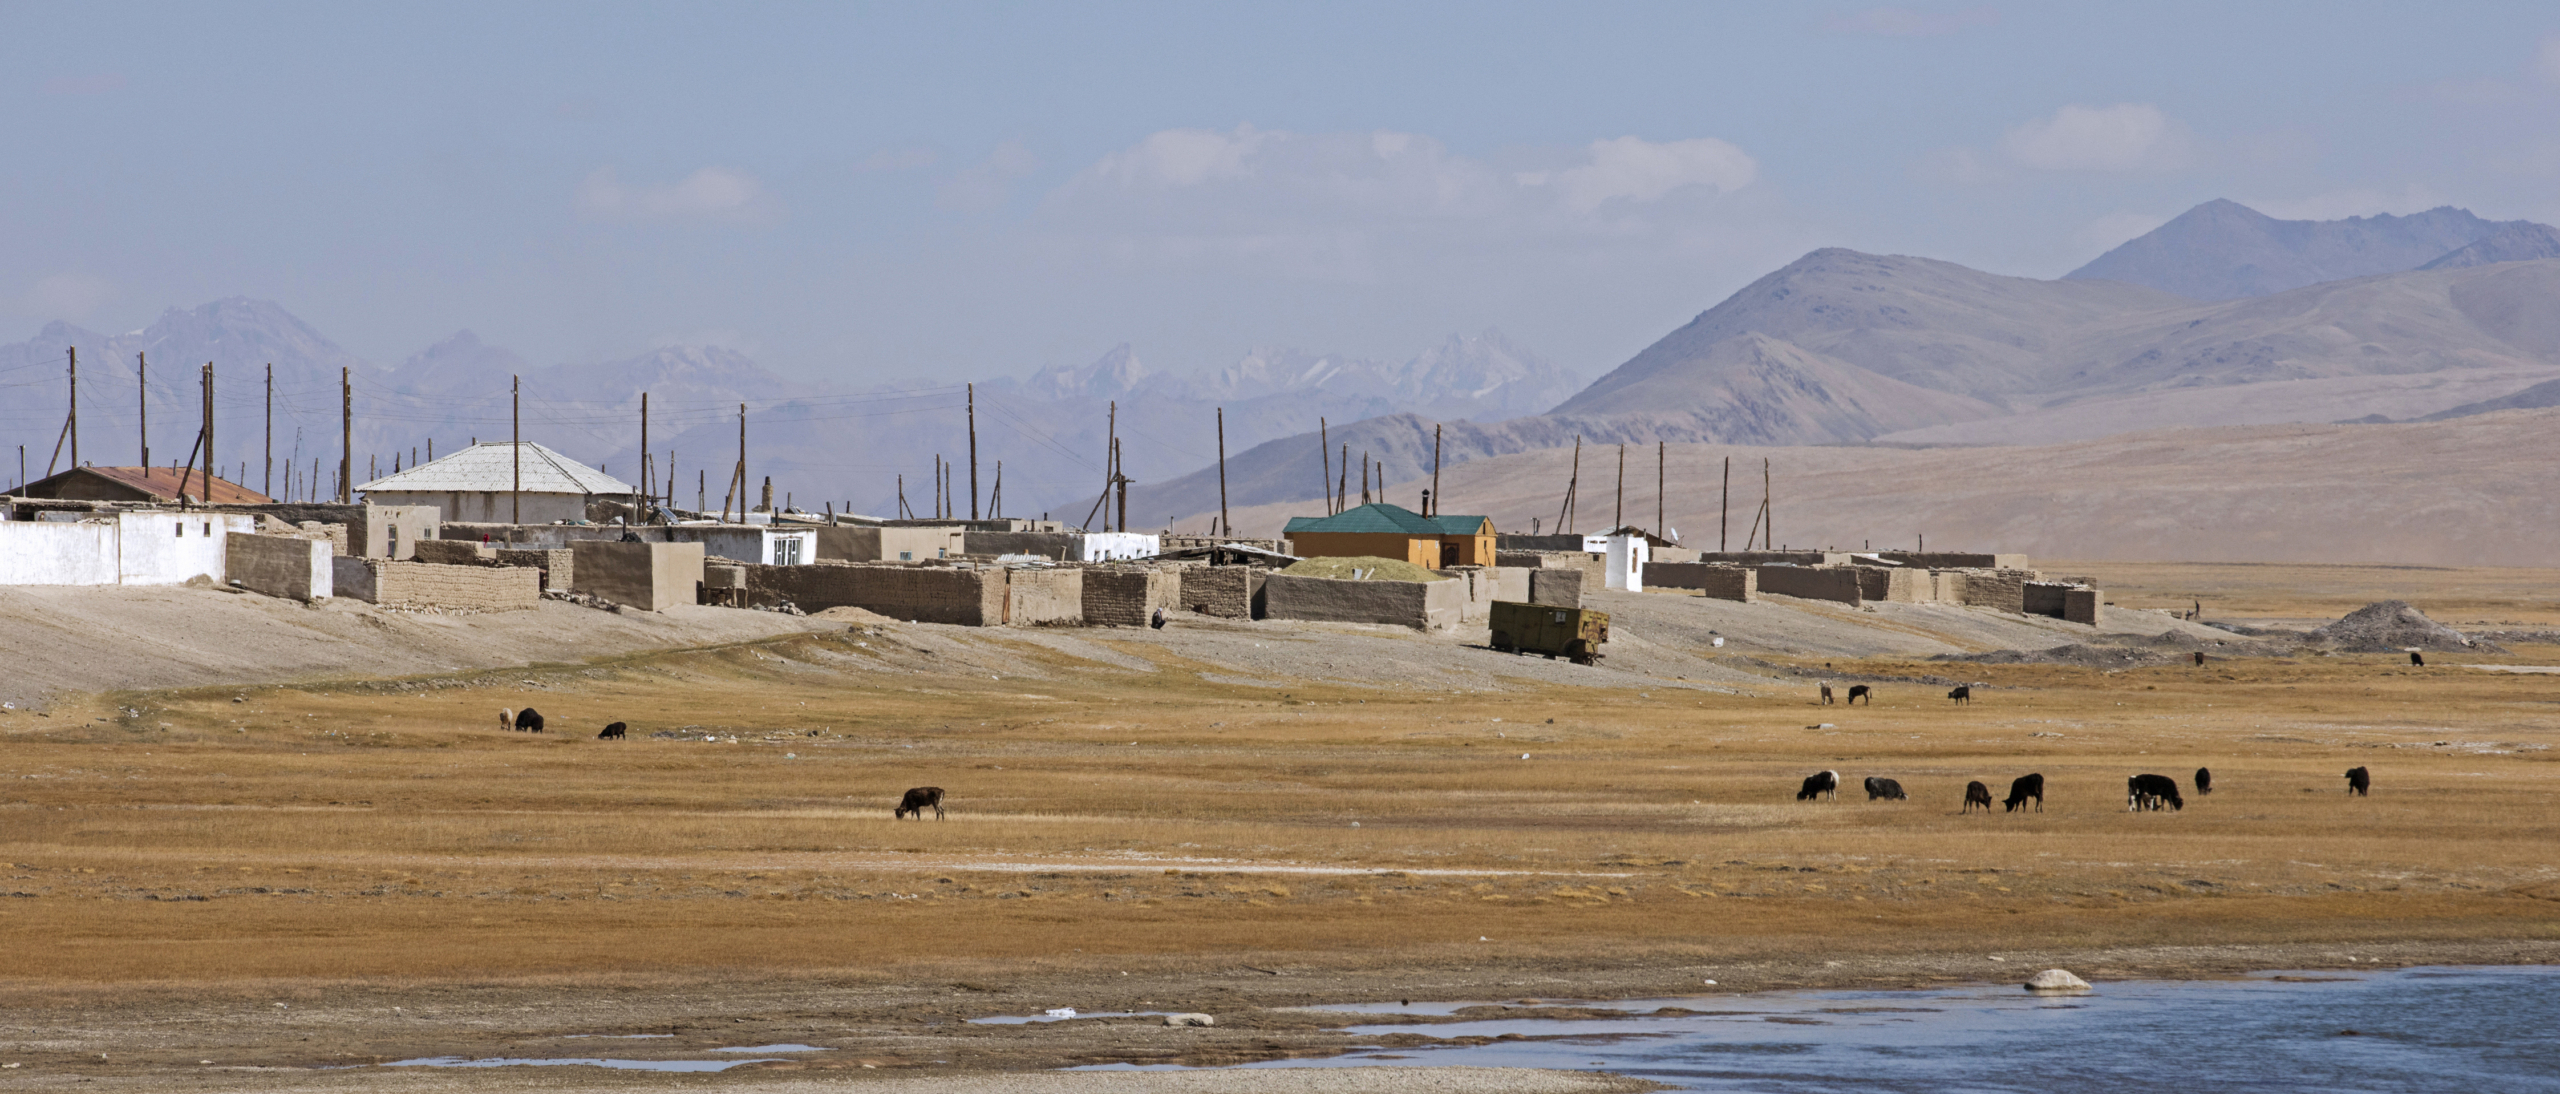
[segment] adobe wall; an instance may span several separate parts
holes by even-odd
[[[414,557],[416,561],[452,565],[495,565],[495,553],[492,547],[471,541],[436,539],[421,541],[417,544]]]
[[[528,568],[444,565],[418,562],[341,556],[333,559],[333,586],[338,575],[357,579],[346,582],[341,595],[368,594],[372,602],[387,608],[487,611],[529,610],[539,605],[541,597],[537,574]]]
[[[893,561],[921,561],[958,556],[965,552],[964,530],[957,526],[822,526],[817,528],[816,560],[862,562]]]
[[[1542,568],[1528,572],[1529,582],[1528,602],[1558,607],[1579,608],[1582,603],[1582,593],[1586,575],[1581,569],[1552,569]]]
[[[1255,619],[1256,594],[1263,584],[1260,571],[1248,566],[1205,566],[1180,570],[1179,589],[1179,607],[1198,613],[1226,618]]]
[[[2104,610],[2103,594],[2101,590],[2090,588],[2073,588],[2065,592],[2062,616],[2066,621],[2096,626],[2100,625]]]
[[[1784,563],[1807,567],[1849,565],[1853,559],[1850,552],[1799,551],[1747,551],[1715,552],[1701,551],[1696,560],[1702,562],[1719,562],[1750,566],[1760,566]]]
[[[1922,587],[1927,574],[1909,569],[1860,565],[1851,567],[1858,579],[1861,600],[1868,602],[1894,602],[1913,603],[1924,599]]]
[[[334,555],[326,542],[302,538],[232,533],[226,538],[228,581],[267,596],[308,601],[329,599],[333,594]]]
[[[1496,549],[1498,553],[1521,552],[1547,553],[1552,552],[1583,553],[1591,540],[1597,538],[1576,534],[1550,534],[1534,535],[1500,534],[1497,538]]]
[[[629,543],[610,541],[580,540],[570,544],[573,574],[568,589],[645,611],[663,611],[671,605],[695,605],[704,572],[704,549],[700,543]]]
[[[489,551],[491,563],[496,565],[533,568],[542,574],[542,587],[547,590],[554,589],[566,591],[575,587],[574,550],[564,548],[494,548]]]
[[[1648,567],[1646,581],[1652,586],[1699,590],[1709,598],[1748,602],[1757,600],[1758,586],[1756,571],[1740,566],[1691,562],[1687,563],[1655,563]]]
[[[1082,606],[1084,571],[1070,568],[1049,569],[1011,568],[1000,571],[1007,597],[1003,618],[1008,626],[1080,626],[1085,622]]]
[[[2023,585],[2023,614],[2046,616],[2095,625],[2102,610],[2103,597],[2099,590],[2085,586],[2056,582],[2029,581]]]
[[[1932,570],[1928,575],[1931,582],[1932,592],[1929,599],[1938,603],[1960,604],[1965,603],[1966,576],[1965,572],[1946,570]]]
[[[1491,606],[1497,600],[1519,602],[1527,601],[1530,570],[1518,567],[1462,567],[1433,571],[1451,580],[1465,585],[1466,597],[1462,619],[1467,622],[1489,621]]]
[[[962,535],[963,553],[971,555],[996,556],[1013,554],[1034,556],[1061,561],[1079,560],[1082,545],[1080,534],[1055,532],[995,531],[968,530]]]
[[[1181,573],[1173,570],[1151,569],[1144,570],[1094,568],[1083,571],[1081,594],[1083,619],[1088,626],[1146,626],[1157,608],[1173,611],[1180,609]]]
[[[1604,555],[1577,551],[1501,551],[1496,554],[1496,565],[1538,569],[1560,569],[1577,571],[1586,575],[1589,583],[1596,588],[1605,580],[1606,564]]]
[[[1757,591],[1763,594],[1781,595],[1858,605],[1863,602],[1859,580],[1860,568],[1845,566],[1813,567],[1802,566],[1769,565],[1757,567]]]
[[[1411,582],[1337,579],[1274,574],[1267,576],[1262,594],[1266,618],[1398,625],[1423,630],[1455,629],[1464,619],[1467,591],[1458,581]]]
[[[2034,575],[2027,571],[2003,570],[1971,570],[1963,574],[1962,603],[1967,606],[1979,606],[2007,612],[2023,614],[2026,610],[2024,586]]]
[[[748,601],[768,605],[786,600],[808,613],[835,607],[857,607],[899,620],[972,626],[996,626],[1004,623],[1009,602],[1004,570],[891,564],[828,564],[785,566],[744,564]]]
[[[1166,535],[1159,537],[1159,550],[1163,552],[1228,545],[1252,547],[1283,554],[1293,554],[1290,542],[1284,539],[1230,536],[1182,535]]]
[[[2023,570],[2031,568],[2029,556],[2021,553],[1908,552],[1894,551],[1875,552],[1879,558],[1908,565],[1936,569],[1992,569]]]

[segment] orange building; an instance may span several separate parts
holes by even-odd
[[[1388,503],[1372,503],[1329,516],[1291,518],[1284,531],[1294,554],[1304,557],[1348,557],[1371,556],[1405,560],[1424,568],[1441,569],[1463,565],[1494,566],[1496,533],[1489,516],[1475,515],[1424,516]]]

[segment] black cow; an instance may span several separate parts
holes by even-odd
[[[2194,780],[2196,791],[2199,796],[2210,795],[2212,787],[2212,775],[2208,768],[2200,767],[2195,771]]]
[[[2346,771],[2345,776],[2349,784],[2348,793],[2356,795],[2369,796],[2370,780],[2369,773],[2365,767],[2359,766]]]
[[[1157,607],[1152,612],[1150,618],[1150,628],[1155,629],[1163,629],[1166,625],[1168,616],[1162,607]]]
[[[2413,667],[2424,667],[2425,663],[2421,653],[2413,650],[2409,653],[2410,663]]]
[[[1835,797],[1839,782],[1837,772],[1826,770],[1805,778],[1795,800],[1802,801],[1814,800],[1819,797]]]
[[[2008,796],[2003,803],[2005,813],[2020,810],[2027,799],[2035,799],[2035,811],[2042,811],[2044,796],[2044,777],[2039,773],[2031,773],[2013,780]]]
[[[1979,781],[1970,781],[1966,787],[1963,812],[1970,813],[1977,804],[1987,813],[1993,803],[1990,793],[1986,785]]]
[[[1951,690],[1948,694],[1948,698],[1959,704],[1969,704],[1970,698],[1970,685],[1960,685]]]
[[[932,808],[938,820],[945,819],[943,805],[944,790],[938,787],[916,787],[906,791],[901,802],[893,812],[893,819],[902,819],[911,812],[919,821],[925,808]]]
[[[1899,783],[1893,779],[1870,776],[1864,779],[1864,788],[1870,801],[1881,799],[1898,800],[1907,800],[1907,795]]]
[[[2182,811],[2183,803],[2175,780],[2167,776],[2146,773],[2128,777],[2128,811],[2143,809],[2157,811],[2165,804],[2172,809]]]
[[[1849,688],[1847,701],[1849,705],[1856,705],[1862,697],[1871,708],[1872,704],[1872,691],[1869,685],[1854,685]]]
[[[598,739],[625,739],[627,730],[626,723],[617,721],[606,726],[598,735]]]
[[[2206,654],[2200,650],[2193,653],[2193,661],[2196,666],[2203,666],[2206,662]]]
[[[516,712],[514,723],[514,728],[519,731],[537,733],[544,732],[544,718],[539,712],[529,707]]]

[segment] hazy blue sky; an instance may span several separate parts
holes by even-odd
[[[1124,339],[1158,369],[1226,364],[1251,345],[1276,343],[1401,358],[1450,333],[1499,326],[1533,349],[1596,375],[1746,282],[1819,245],[1929,255],[2001,272],[2053,277],[2196,202],[2225,195],[2278,215],[2327,217],[2458,204],[2490,217],[2560,220],[2560,4],[1379,4],[121,4],[0,1],[0,338],[22,339],[55,317],[110,331],[230,294],[276,299],[360,355],[389,364],[464,326],[543,363],[605,359],[667,341],[725,343],[803,377],[985,376],[1090,360]]]

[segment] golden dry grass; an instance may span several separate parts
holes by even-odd
[[[1443,964],[1503,957],[1594,961],[2113,944],[2560,937],[2560,766],[2551,762],[2557,678],[2407,667],[2386,656],[2258,660],[2113,672],[2073,667],[1842,663],[1843,673],[1977,677],[1977,703],[1957,708],[1923,685],[1886,683],[1874,708],[1817,707],[1796,693],[1750,696],[1534,687],[1461,695],[1213,685],[1190,673],[1110,674],[1021,643],[1045,679],[874,673],[851,635],[468,679],[112,696],[0,724],[0,893],[0,942],[10,978],[23,985],[280,978],[879,973],[912,963],[1118,968],[1230,963]],[[2187,779],[2199,764],[2213,767],[2218,791],[2178,813],[2125,813],[2123,778],[2144,770]],[[1960,815],[1962,786],[2036,771],[2050,781],[2043,813]],[[906,786],[947,787],[951,820],[892,822],[888,808]],[[495,710],[531,702],[556,730],[538,737],[496,731]],[[1839,802],[1794,803],[1800,777],[1830,767],[1844,775]],[[1855,788],[1868,773],[1900,779],[1913,801],[1867,804]],[[2372,767],[2375,795],[2347,798],[2341,771]],[[631,722],[632,741],[591,739],[608,720]],[[2560,665],[2545,647],[2504,660]]]

